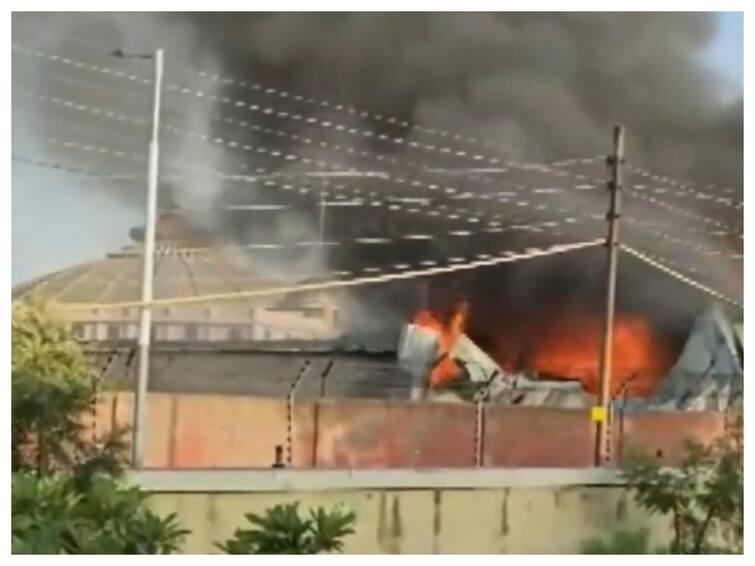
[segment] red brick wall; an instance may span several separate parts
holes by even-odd
[[[582,410],[523,407],[498,407],[487,408],[485,424],[485,447],[483,463],[487,467],[590,467],[593,461],[595,429],[590,417],[588,409]]]
[[[331,400],[322,402],[318,410],[314,403],[296,403],[293,424],[293,466],[326,468],[465,467],[474,465],[476,411],[473,405],[450,403],[411,403],[398,401]],[[146,466],[164,468],[267,468],[273,464],[276,445],[286,445],[286,400],[222,395],[153,393],[149,396]],[[486,408],[483,463],[487,467],[584,467],[592,465],[594,429],[587,410],[499,406]],[[653,454],[660,450],[662,459],[670,464],[678,460],[685,438],[711,441],[723,428],[723,415],[711,413],[658,413],[627,414],[622,423],[617,417],[613,435],[616,461],[625,459],[635,446]],[[130,426],[132,415],[132,395],[119,392],[115,405],[111,394],[105,395],[98,405],[97,426],[100,431],[109,430],[115,408],[117,423]]]

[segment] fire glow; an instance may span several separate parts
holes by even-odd
[[[461,303],[455,307],[450,316],[446,318],[429,310],[421,310],[415,316],[412,322],[417,325],[434,331],[438,337],[438,361],[433,367],[429,376],[430,387],[436,387],[446,384],[460,376],[460,367],[448,354],[456,342],[464,332],[468,310],[466,303]]]
[[[597,318],[586,318],[578,322],[571,321],[565,322],[556,320],[549,326],[545,327],[530,356],[524,360],[525,368],[541,375],[579,379],[589,393],[597,393],[599,386],[600,349],[603,335],[603,323]],[[620,313],[616,318],[614,326],[611,395],[619,393],[624,383],[630,380],[628,395],[643,397],[649,395],[657,382],[668,370],[673,360],[668,349],[662,347],[660,338],[655,336],[648,322],[639,316]]]
[[[533,314],[525,320],[513,318],[506,324],[496,329],[485,348],[490,356],[507,372],[527,371],[545,377],[579,380],[589,393],[598,393],[600,354],[604,326],[600,317],[590,313],[569,313],[557,308],[549,308]],[[615,318],[611,391],[612,396],[624,391],[630,397],[645,397],[650,395],[658,382],[670,368],[674,360],[673,350],[653,329],[647,320],[635,314],[619,313]],[[447,355],[467,326],[468,310],[465,303],[446,316],[426,310],[418,312],[412,323],[435,331],[438,336],[438,362],[431,371],[429,378],[430,385],[435,388],[446,384],[461,375],[459,365]],[[628,382],[625,390],[621,387]]]

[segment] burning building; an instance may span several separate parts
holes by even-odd
[[[468,304],[458,301],[447,315],[422,309],[403,330],[398,347],[398,357],[401,365],[414,379],[413,397],[417,399],[427,397],[442,398],[450,392],[460,398],[469,400],[476,394],[484,393],[487,400],[510,404],[570,407],[588,407],[594,404],[598,386],[600,340],[602,327],[597,319],[586,317],[577,323],[576,319],[552,317],[549,323],[540,324],[539,336],[528,336],[516,327],[498,340],[490,355],[484,351],[464,332],[468,313]],[[721,309],[714,305],[697,317],[677,360],[674,351],[664,346],[663,337],[655,334],[645,318],[622,313],[616,321],[614,333],[614,356],[611,398],[632,399],[631,408],[647,408],[693,410],[723,410],[741,401],[743,378],[743,355],[741,326],[731,324]]]

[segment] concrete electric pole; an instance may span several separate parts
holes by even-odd
[[[610,175],[608,183],[610,202],[607,217],[608,222],[607,251],[608,255],[605,324],[600,362],[599,405],[593,408],[592,417],[597,424],[596,435],[595,466],[600,467],[609,463],[610,459],[611,412],[609,406],[612,374],[613,337],[619,240],[619,224],[621,213],[622,168],[624,160],[624,127],[618,124],[613,130],[613,153],[607,159]]]

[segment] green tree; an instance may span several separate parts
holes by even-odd
[[[250,529],[236,529],[232,538],[223,543],[216,543],[217,547],[227,554],[317,554],[327,552],[341,552],[343,547],[342,538],[354,533],[353,525],[356,517],[353,512],[345,512],[337,507],[329,512],[320,507],[316,510],[310,509],[308,517],[302,517],[298,510],[298,503],[279,505],[267,510],[264,516],[253,514],[245,514],[246,519],[255,527]]]
[[[94,380],[81,349],[64,326],[53,319],[38,305],[15,303],[13,307],[12,334],[12,548],[14,553],[111,553],[134,554],[175,552],[187,532],[179,527],[174,514],[161,517],[149,510],[145,503],[146,495],[122,482],[124,455],[123,429],[95,438],[89,435],[83,419],[97,397]]]
[[[651,513],[670,514],[672,521],[673,533],[669,551],[675,554],[737,553],[743,552],[743,418],[739,413],[729,420],[724,434],[712,444],[705,446],[696,442],[688,442],[685,455],[680,466],[673,468],[661,467],[656,460],[645,456],[635,456],[623,473],[639,504]]]
[[[80,467],[82,472],[93,469],[93,463],[114,472],[122,468],[123,440],[125,429],[117,429],[97,438],[88,437],[84,418],[96,400],[95,378],[80,347],[65,326],[49,316],[43,306],[16,302],[13,306],[12,331],[12,471],[33,471],[39,475]]]

